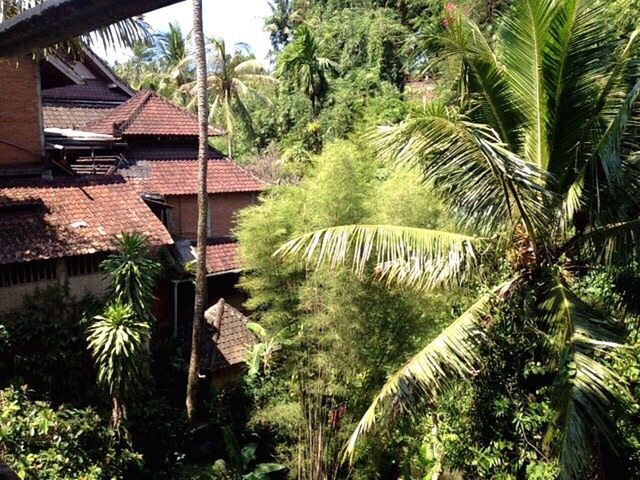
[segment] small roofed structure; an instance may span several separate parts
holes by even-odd
[[[247,326],[249,319],[235,308],[227,303],[222,297],[218,302],[207,310],[204,315],[207,327],[203,348],[203,357],[201,365],[201,373],[205,375],[212,375],[212,380],[217,384],[225,384],[238,376],[243,370],[249,351],[256,341],[254,336]]]

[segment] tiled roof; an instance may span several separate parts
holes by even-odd
[[[87,124],[98,121],[108,113],[110,109],[106,108],[73,107],[65,106],[48,106],[44,105],[43,110],[44,128],[63,128],[79,130]]]
[[[208,309],[205,313],[205,318],[211,329],[213,329],[213,338],[209,341],[213,341],[216,348],[215,356],[214,369],[217,369],[244,363],[247,357],[247,349],[251,347],[256,341],[254,336],[251,331],[247,328],[248,318],[232,306],[223,302],[221,302]],[[220,327],[218,332],[215,328],[216,319],[220,305],[224,309],[220,321]]]
[[[207,274],[214,274],[241,269],[237,254],[237,243],[220,243],[222,244],[207,245],[207,255],[206,262]]]
[[[87,81],[87,84],[79,84],[50,88],[42,90],[42,97],[43,101],[83,101],[116,102],[123,102],[129,99],[128,95],[109,88],[105,82],[99,81]]]
[[[144,90],[114,109],[102,119],[87,126],[89,130],[98,133],[125,135],[178,136],[197,136],[199,131],[197,117],[186,110],[175,105],[168,100],[148,90]],[[209,135],[214,136],[224,134],[219,130],[209,127]]]
[[[196,159],[190,160],[161,160],[139,161],[133,166],[120,172],[125,176],[144,193],[167,195],[185,195],[196,194],[198,190],[198,163]],[[265,184],[254,176],[232,161],[224,159],[209,160],[207,172],[207,188],[209,193],[256,192],[265,189]]]
[[[146,205],[132,186],[118,176],[102,177],[67,178],[50,180],[17,181],[0,185],[0,265],[26,261],[92,253],[111,250],[113,246],[113,236],[125,232],[141,231],[147,234],[152,246],[172,244],[172,239],[164,226]]]

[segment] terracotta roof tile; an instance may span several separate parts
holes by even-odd
[[[88,130],[98,133],[128,136],[135,135],[170,136],[198,136],[198,124],[197,117],[190,112],[175,105],[168,100],[148,90],[144,90],[114,109],[110,113],[100,120],[87,126]],[[209,135],[215,136],[224,134],[220,130],[209,127]]]
[[[26,181],[0,184],[0,264],[85,254],[111,250],[113,246],[113,236],[125,232],[140,231],[148,234],[152,246],[172,244],[172,239],[164,226],[146,205],[132,186],[119,176],[103,177],[92,177]]]
[[[220,243],[222,244],[207,245],[207,258],[206,260],[207,274],[213,274],[237,270],[241,268],[237,253],[237,243]]]
[[[87,124],[97,121],[106,115],[110,109],[106,108],[69,107],[65,106],[48,106],[44,105],[43,110],[44,128],[62,128],[79,130]]]
[[[153,194],[170,195],[183,195],[196,194],[198,190],[198,164],[196,159],[190,160],[166,160],[138,161],[134,166],[121,171],[141,192]],[[266,189],[266,185],[254,176],[232,161],[225,159],[208,160],[207,185],[209,193],[256,192]]]
[[[218,338],[214,346],[217,347],[214,365],[214,370],[217,369],[239,364],[244,363],[247,357],[247,349],[254,344],[256,340],[252,332],[247,328],[248,318],[236,309],[227,303],[223,303],[223,312],[220,322],[220,327],[219,332],[215,332],[215,323],[219,304],[214,305],[205,312],[205,318],[210,327],[214,329],[213,334],[213,338]]]

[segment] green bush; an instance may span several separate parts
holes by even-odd
[[[75,409],[62,406],[56,409],[45,401],[31,401],[25,387],[18,389],[11,387],[0,391],[0,456],[21,478],[37,480],[91,480],[137,478],[142,462],[141,456],[115,442],[115,432],[107,427],[98,414],[92,409]]]
[[[66,285],[55,284],[26,297],[20,309],[8,317],[4,326],[10,340],[9,346],[0,347],[0,366],[6,365],[8,374],[4,380],[19,385],[27,383],[39,398],[45,396],[55,403],[70,402],[77,404],[86,400],[93,393],[95,382],[95,374],[92,361],[87,349],[85,330],[94,314],[98,313],[101,307],[100,302],[91,296],[77,301],[72,298]]]

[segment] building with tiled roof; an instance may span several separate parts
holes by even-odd
[[[156,136],[173,137],[186,136],[197,137],[199,132],[198,120],[194,114],[176,105],[164,98],[149,90],[143,90],[122,104],[106,113],[100,120],[86,125],[85,129],[92,132],[113,135],[118,137],[139,136]],[[212,136],[219,136],[224,134],[221,130],[210,127],[208,132]]]
[[[115,236],[128,232],[141,232],[147,234],[151,247],[169,246],[174,242],[163,224],[151,211],[134,188],[120,176],[98,176],[94,177],[21,180],[7,180],[0,182],[0,290],[0,310],[5,311],[17,307],[21,298],[15,291],[30,290],[36,285],[42,286],[50,281],[68,281],[72,293],[82,296],[86,291],[96,294],[104,292],[105,285],[103,277],[98,270],[98,265],[106,253],[113,251]]]
[[[122,170],[123,175],[127,176],[139,189],[147,193],[166,195],[196,195],[198,190],[198,165],[196,159],[137,161],[133,167]],[[217,159],[208,161],[207,176],[207,189],[210,194],[245,192],[259,192],[265,188],[265,184],[234,162],[226,159]]]
[[[8,64],[0,64],[0,78],[5,86],[0,95],[0,139],[10,141],[0,145],[0,252],[0,312],[17,305],[24,293],[44,283],[68,278],[74,294],[81,295],[83,289],[98,295],[104,293],[104,280],[98,272],[99,261],[111,248],[114,235],[127,231],[140,231],[148,234],[154,246],[166,245],[180,266],[159,288],[159,301],[154,309],[160,330],[171,330],[176,334],[189,328],[193,313],[192,283],[185,264],[193,260],[197,222],[198,120],[193,114],[150,91],[134,92],[119,80],[99,58],[88,50],[82,60],[52,57],[36,64],[26,60],[16,71]],[[242,306],[243,295],[235,286],[242,268],[233,238],[237,212],[255,203],[266,184],[213,148],[209,149],[208,172],[209,215],[207,221],[208,242],[206,263],[211,304],[223,295],[236,307]],[[20,182],[4,180],[8,176],[33,176]],[[208,133],[214,137],[225,133],[211,126]],[[40,70],[34,75],[33,64]]]

